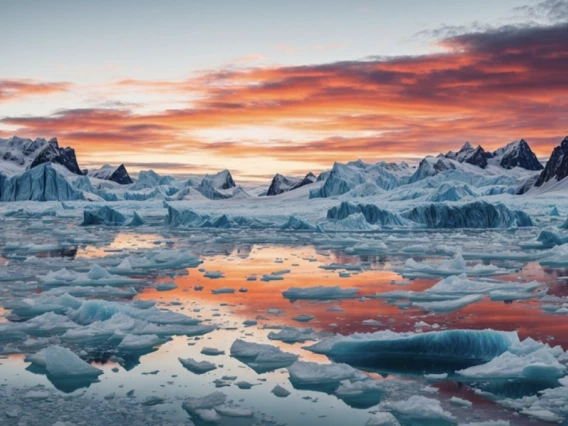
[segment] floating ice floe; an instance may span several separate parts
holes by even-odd
[[[219,271],[205,271],[203,275],[203,277],[211,279],[215,279],[224,278],[224,276],[223,272]]]
[[[230,349],[231,356],[246,364],[258,373],[271,371],[280,368],[286,367],[292,364],[298,359],[298,355],[282,351],[280,348],[267,344],[252,343],[237,339],[232,345]]]
[[[348,380],[363,380],[367,378],[362,372],[346,364],[335,363],[329,364],[320,364],[313,362],[296,361],[295,363],[287,367],[290,377],[290,381],[295,388],[302,389],[325,390],[325,389],[334,390],[339,386],[341,381]]]
[[[440,401],[417,395],[415,395],[403,401],[389,402],[381,403],[380,409],[395,413],[397,417],[411,424],[432,425],[450,425],[457,424],[456,418],[449,412],[444,410],[441,405]]]
[[[71,271],[64,269],[57,271],[51,271],[44,275],[38,275],[38,279],[41,283],[43,287],[72,286],[123,286],[141,282],[141,281],[126,277],[110,274],[106,269],[94,263],[88,273],[82,273]]]
[[[424,302],[414,302],[413,305],[426,310],[434,312],[449,312],[455,310],[460,309],[466,306],[479,301],[485,297],[482,295],[476,295],[474,294],[461,297],[457,299],[449,300],[438,301]]]
[[[483,295],[489,295],[492,300],[520,300],[543,296],[546,291],[534,293],[531,292],[543,284],[535,281],[521,283],[488,279],[470,280],[465,274],[448,276],[423,292],[401,291],[378,293],[374,297],[390,300],[408,299],[413,305],[428,310],[438,312],[450,311],[458,309],[483,299]]]
[[[510,380],[517,379],[539,381],[553,381],[565,375],[567,370],[566,366],[559,362],[558,358],[565,354],[560,345],[552,348],[548,345],[533,340],[529,338],[510,347],[507,351],[484,364],[470,367],[466,369],[455,372],[465,379],[474,380]]]
[[[292,318],[294,321],[301,322],[309,322],[315,318],[314,316],[305,314],[301,314]]]
[[[358,408],[369,408],[378,404],[385,393],[385,388],[382,380],[374,380],[367,377],[363,379],[358,378],[341,381],[338,387],[335,389],[334,394],[344,402],[350,406]]]
[[[33,355],[29,355],[26,360],[45,369],[48,375],[59,378],[63,378],[75,376],[92,376],[96,377],[103,374],[102,370],[92,366],[68,349],[60,346],[50,346]]]
[[[203,349],[202,347],[201,354],[202,354],[210,356],[216,356],[223,355],[225,352],[222,350],[221,350],[214,348],[208,347],[204,347]]]
[[[54,345],[46,348],[32,355],[26,356],[26,361],[31,362],[34,367],[44,372],[49,380],[53,383],[55,387],[65,392],[71,392],[82,387],[87,387],[91,384],[96,381],[99,375],[103,374],[103,371],[90,365],[73,352],[66,348]]]
[[[559,245],[554,247],[547,251],[546,257],[538,262],[543,266],[560,268],[568,266],[568,245]]]
[[[207,361],[197,361],[193,359],[189,358],[177,358],[183,366],[190,371],[196,374],[203,374],[209,371],[211,371],[217,368],[215,364]]]
[[[291,272],[288,268],[285,270],[275,271],[268,274],[263,274],[261,281],[267,282],[272,281],[279,281],[284,279],[284,275],[285,275]]]
[[[326,300],[347,299],[355,297],[358,291],[358,288],[342,288],[338,286],[331,287],[319,286],[314,287],[300,288],[290,288],[287,290],[282,292],[283,297],[292,301],[299,300]]]
[[[287,343],[295,343],[299,342],[302,343],[308,340],[317,340],[318,334],[313,332],[312,328],[303,328],[285,327],[277,332],[270,332],[267,337],[271,340],[278,340]]]
[[[137,255],[132,255],[127,258],[132,268],[136,270],[166,270],[171,269],[194,268],[200,265],[203,261],[186,251],[181,251],[166,249],[156,249],[154,250],[149,250]]]
[[[276,396],[282,398],[286,397],[290,395],[290,392],[284,388],[279,385],[277,385],[270,391]]]
[[[235,289],[227,287],[224,287],[220,288],[211,290],[212,294],[216,294],[214,295],[221,294],[233,294],[235,293]]]
[[[154,334],[134,335],[130,334],[123,337],[121,341],[117,347],[118,350],[123,351],[139,351],[151,349],[157,345],[163,343],[163,339]]]
[[[396,418],[389,412],[376,412],[365,424],[365,426],[400,426],[400,424]]]
[[[488,265],[478,264],[474,266],[468,266],[462,255],[459,252],[454,258],[441,261],[437,263],[433,263],[425,261],[419,263],[413,259],[408,259],[400,272],[404,277],[411,278],[457,275],[464,273],[470,276],[479,276],[502,275],[509,273],[512,270],[503,269],[493,265]]]
[[[86,297],[103,298],[131,298],[139,293],[133,287],[129,287],[124,289],[108,286],[103,287],[85,286],[74,286],[56,287],[44,292],[43,295],[48,296],[62,296],[64,293],[75,297],[81,297],[88,298]]]

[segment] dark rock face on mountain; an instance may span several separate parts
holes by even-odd
[[[466,163],[474,165],[484,169],[488,166],[487,159],[492,157],[492,153],[487,153],[481,146],[477,146],[475,149],[469,142],[466,142],[460,150],[456,153],[451,151],[446,154],[445,157],[462,163]]]
[[[566,137],[559,146],[555,147],[544,169],[535,183],[537,187],[541,186],[545,183],[554,178],[559,181],[565,178],[568,174],[568,137]]]
[[[60,164],[73,173],[78,174],[82,174],[77,162],[75,151],[71,148],[60,148],[56,137],[49,140],[42,138],[36,138],[35,140],[14,136],[8,139],[0,139],[0,163],[4,164],[13,171],[18,171],[22,172],[46,163]]]
[[[99,169],[93,171],[89,171],[89,176],[100,179],[112,181],[122,185],[132,184],[133,182],[126,169],[123,163],[117,167],[106,165]]]
[[[532,170],[536,171],[541,170],[544,168],[528,144],[523,138],[519,141],[511,143],[504,147],[497,150],[493,153],[493,157],[501,158],[499,165],[506,169],[511,169],[515,167],[520,167],[528,170]]]
[[[48,163],[60,164],[67,168],[67,169],[73,173],[81,175],[82,173],[77,161],[74,149],[68,147],[64,148],[60,148],[56,138],[52,138],[47,144],[39,153],[31,163],[30,168],[33,168],[41,164]]]
[[[203,179],[201,183],[202,185],[209,186],[215,189],[219,190],[223,190],[232,188],[236,187],[236,185],[229,170],[224,170],[212,175],[206,175]]]
[[[286,177],[280,174],[275,175],[267,192],[266,196],[272,196],[276,195],[296,189],[301,187],[315,182],[317,178],[313,173],[309,172],[303,179],[298,179]]]
[[[492,152],[486,152],[480,145],[475,148],[468,142],[456,153],[451,151],[444,155],[444,157],[450,159],[463,163],[475,165],[483,169],[487,167],[489,163],[508,169],[516,167],[537,171],[544,168],[526,141],[522,138],[521,140],[513,142]]]

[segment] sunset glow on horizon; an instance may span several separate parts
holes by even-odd
[[[27,6],[9,2],[2,7],[9,23],[0,29],[3,40],[23,22],[29,29],[0,49],[8,63],[0,71],[0,137],[57,137],[61,145],[75,148],[81,167],[98,167],[110,158],[125,164],[131,172],[150,168],[162,173],[197,174],[229,168],[237,179],[266,181],[276,172],[297,176],[329,169],[334,161],[408,161],[415,164],[424,156],[458,149],[467,141],[491,151],[514,140],[525,139],[543,160],[568,132],[568,15],[549,1],[505,0],[484,20],[483,7],[451,6],[451,2],[440,2],[424,11],[422,22],[405,14],[405,8],[427,9],[421,2],[409,0],[402,5],[368,1],[319,3],[319,8],[292,4],[288,10],[275,4],[250,1],[235,6],[228,3],[215,7],[197,2],[164,2],[172,22],[161,21],[157,4],[142,1],[136,10],[108,2],[109,20],[99,27],[86,2],[60,2],[51,9],[40,2],[28,2]],[[74,46],[83,46],[81,54],[68,55],[66,38],[74,38]],[[216,15],[218,27],[205,28],[199,21],[209,21]],[[42,61],[46,44],[54,61]],[[245,17],[229,27],[232,16]],[[262,24],[264,38],[254,36]],[[271,31],[266,30],[267,20],[273,22]],[[503,17],[494,20],[496,9]]]

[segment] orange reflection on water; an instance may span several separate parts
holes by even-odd
[[[358,273],[354,273],[348,278],[340,278],[337,272],[319,268],[321,264],[340,263],[356,263],[358,259],[334,254],[319,254],[311,247],[277,247],[253,246],[248,257],[240,258],[235,251],[229,257],[221,256],[206,257],[201,267],[209,271],[220,270],[225,278],[215,279],[206,278],[196,269],[189,269],[189,275],[175,278],[178,289],[166,292],[159,292],[154,289],[148,289],[138,296],[142,299],[155,299],[165,302],[176,300],[194,307],[215,308],[227,303],[232,304],[232,314],[243,320],[258,318],[260,326],[264,324],[292,325],[298,327],[309,326],[315,329],[345,334],[357,332],[370,332],[387,328],[396,331],[414,330],[416,322],[422,321],[448,328],[517,330],[522,338],[529,336],[547,341],[548,336],[554,336],[555,343],[568,347],[568,322],[544,313],[537,301],[524,301],[509,303],[492,301],[488,298],[450,313],[431,313],[415,307],[402,309],[381,299],[357,299],[334,301],[289,301],[282,296],[282,292],[292,287],[332,286],[355,287],[359,289],[358,296],[367,296],[395,290],[424,291],[440,279],[417,279],[404,286],[394,285],[393,281],[402,281],[401,275],[385,269],[390,266],[385,263],[371,263],[371,269]],[[281,281],[262,282],[261,275],[285,269],[291,270]],[[552,280],[533,264],[528,264],[527,275],[538,276],[543,283]],[[291,318],[301,314],[313,315],[315,319],[307,323],[300,323]],[[212,290],[227,287],[235,289],[235,294],[213,294]],[[373,319],[380,321],[383,325],[373,326],[362,325],[362,320]],[[266,312],[270,307],[285,311],[281,316],[273,316]],[[509,280],[518,280],[522,272],[502,278]],[[345,312],[327,311],[332,306],[340,306]],[[255,281],[247,281],[246,277],[255,273],[259,279]],[[193,286],[204,286],[203,291],[194,291]],[[249,290],[245,293],[238,292],[241,286]],[[283,263],[275,263],[275,259],[281,259]],[[551,288],[555,288],[556,283],[551,282]],[[308,261],[309,257],[318,261]]]

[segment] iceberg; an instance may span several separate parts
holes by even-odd
[[[85,195],[82,191],[77,189],[67,180],[66,176],[69,172],[62,166],[49,163],[43,163],[19,175],[8,178],[0,173],[0,201],[64,201],[81,200],[85,199]]]
[[[336,362],[342,362],[358,366],[382,370],[416,370],[422,372],[432,369],[434,373],[452,371],[456,368],[462,368],[482,364],[504,353],[514,344],[520,342],[516,332],[505,332],[488,330],[455,330],[433,331],[422,333],[407,332],[403,333],[397,333],[387,330],[366,334],[357,333],[347,336],[340,335],[324,340],[306,348],[313,352],[325,355]]]
[[[563,236],[549,229],[544,229],[546,230],[542,230],[536,240],[541,243],[543,247],[547,248],[556,246],[560,246],[568,243],[568,236]]]
[[[139,226],[145,223],[143,219],[134,211],[132,217],[127,216],[108,206],[103,206],[96,209],[84,209],[84,218],[81,226],[101,225],[110,226]]]
[[[410,220],[427,228],[500,228],[523,227],[533,226],[533,222],[529,215],[522,211],[518,210],[512,210],[500,203],[492,204],[485,201],[478,201],[460,205],[451,205],[443,203],[436,203],[418,206],[400,214],[404,218]]]
[[[370,204],[354,204],[347,202],[342,202],[339,206],[329,209],[327,213],[327,219],[338,220],[342,220],[347,218],[352,215],[361,213],[369,224],[376,224],[384,227],[403,226],[408,224],[408,221],[404,220],[401,216],[396,213],[381,209],[378,206]]]
[[[287,222],[279,228],[283,230],[306,231],[318,231],[318,228],[316,226],[312,225],[305,221],[297,218],[293,216],[290,216]]]

